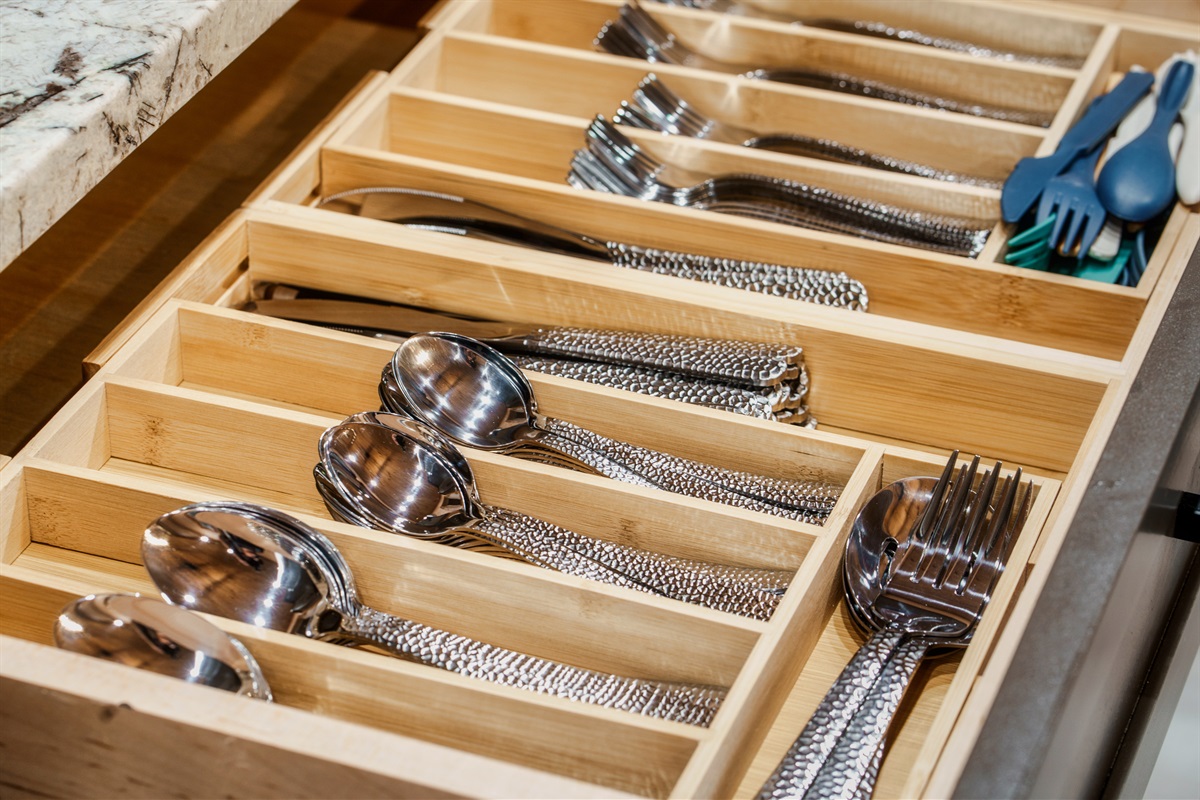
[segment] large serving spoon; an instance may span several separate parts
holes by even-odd
[[[135,594],[100,594],[77,599],[64,607],[55,623],[53,635],[58,648],[146,670],[186,681],[268,701],[273,697],[259,665],[242,643],[193,612],[165,603],[159,599]]]
[[[615,676],[510,651],[372,609],[360,602],[350,569],[333,543],[302,522],[274,510],[248,504],[203,502],[165,514],[148,527],[142,541],[143,562],[160,592],[168,602],[273,629],[340,644],[374,646],[400,658],[513,687],[687,723],[707,726],[726,692],[718,687]]]
[[[1191,89],[1195,67],[1190,61],[1180,60],[1171,67],[1159,88],[1157,104],[1153,119],[1140,135],[1120,149],[1101,169],[1096,186],[1097,194],[1107,210],[1116,217],[1131,222],[1145,222],[1151,220],[1171,205],[1176,196],[1176,167],[1169,142],[1170,131]]]
[[[345,504],[378,529],[455,545],[466,535],[540,567],[761,619],[768,619],[794,574],[790,571],[727,566],[660,554],[579,534],[518,512],[483,504],[470,477],[459,474],[431,448],[402,429],[402,417],[387,425],[348,421],[327,430],[318,444],[324,473]],[[425,436],[438,434],[427,429]]]
[[[577,468],[626,482],[808,522],[821,522],[836,502],[840,490],[828,484],[810,481],[785,481],[709,465],[611,439],[571,423],[539,414],[532,385],[512,360],[492,347],[463,336],[446,332],[413,335],[396,349],[391,362],[391,377],[400,393],[399,401],[408,412],[457,443],[479,449],[509,452],[538,460],[547,448]]]

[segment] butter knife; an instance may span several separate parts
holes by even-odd
[[[273,317],[337,326],[359,328],[402,335],[430,331],[443,331],[468,336],[505,351],[571,358],[634,366],[745,386],[769,387],[798,378],[801,370],[802,348],[744,341],[567,327],[520,325],[498,322],[468,320],[409,308],[372,303],[326,299],[267,299],[251,302],[245,309]]]
[[[842,272],[715,257],[644,247],[633,244],[605,240],[555,226],[452,194],[397,187],[369,187],[342,192],[322,198],[321,205],[348,200],[361,200],[358,215],[394,222],[411,228],[470,237],[608,263],[617,266],[846,309],[866,311],[869,300],[865,286]]]

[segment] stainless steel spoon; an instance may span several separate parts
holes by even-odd
[[[475,340],[455,334],[435,333],[412,336],[399,346],[391,360],[391,376],[399,390],[404,409],[460,445],[519,454],[536,444],[539,453],[549,448],[578,468],[628,483],[819,524],[833,508],[839,493],[837,487],[813,481],[786,481],[705,464],[611,439],[563,420],[539,414],[532,386],[511,358]]]
[[[302,522],[274,510],[248,504],[216,503],[188,506],[160,517],[146,529],[142,545],[143,561],[157,587],[170,603],[332,643],[376,646],[397,657],[505,685],[697,725],[708,725],[726,692],[717,687],[614,676],[521,654],[377,611],[360,602],[350,569],[332,542]]]
[[[344,501],[375,528],[457,546],[464,535],[504,550],[532,564],[570,574],[761,619],[768,619],[793,575],[791,571],[725,566],[660,554],[582,535],[524,514],[483,504],[473,484],[466,484],[436,452],[396,428],[351,421],[330,428],[323,434],[319,447],[325,473]]]
[[[54,625],[54,641],[59,648],[250,697],[270,701],[272,695],[259,665],[242,643],[196,614],[154,598],[133,594],[89,595],[71,602],[60,613]]]

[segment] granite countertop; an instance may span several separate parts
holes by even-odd
[[[0,270],[5,267],[57,220],[114,167],[297,1],[293,0],[0,0]]]

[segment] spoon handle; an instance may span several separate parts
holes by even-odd
[[[657,487],[679,494],[821,525],[836,503],[841,490],[831,484],[815,481],[788,481],[719,467],[679,457],[612,439],[562,420],[548,418],[543,420],[542,429],[556,434],[556,440],[567,439],[602,454],[644,478]]]
[[[716,409],[761,419],[774,419],[776,414],[774,398],[781,392],[774,389],[768,390],[737,387],[667,374],[658,371],[619,365],[530,356],[512,355],[512,360],[523,369],[628,391]]]
[[[749,568],[723,565],[665,555],[579,534],[509,509],[487,508],[484,519],[472,529],[515,552],[528,553],[530,562],[569,574],[627,587],[761,620],[768,620],[794,575],[792,571]]]
[[[804,797],[808,800],[835,798],[850,800],[869,798],[874,788],[882,758],[885,737],[902,699],[930,645],[928,641],[916,638],[907,638],[898,645],[830,755],[827,759]]]
[[[824,697],[807,725],[793,743],[771,776],[760,789],[757,800],[774,800],[778,798],[806,796],[837,749],[843,736],[848,734],[853,721],[894,654],[905,640],[907,634],[897,631],[885,630],[876,632],[862,645]]]
[[[345,618],[339,634],[382,648],[404,659],[503,685],[679,722],[708,727],[726,693],[722,687],[624,677],[581,668],[508,650],[368,608],[356,616]]]

